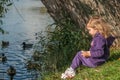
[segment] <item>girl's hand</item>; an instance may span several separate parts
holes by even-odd
[[[87,58],[91,56],[90,51],[80,51],[83,53],[81,54],[82,56]]]

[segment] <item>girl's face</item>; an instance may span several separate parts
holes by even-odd
[[[94,35],[99,31],[93,28],[87,27],[89,33],[93,38],[94,36]]]

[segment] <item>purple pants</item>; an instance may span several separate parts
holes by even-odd
[[[74,70],[81,65],[82,65],[90,67],[96,67],[90,60],[89,58],[86,58],[81,55],[81,51],[79,51],[74,58],[72,62],[71,66]]]

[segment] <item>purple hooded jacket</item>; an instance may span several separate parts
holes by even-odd
[[[97,34],[93,37],[90,50],[91,55],[90,59],[92,63],[96,66],[103,64],[109,57],[110,53],[109,49],[115,39],[115,38],[111,36],[106,39],[99,33],[95,33]]]

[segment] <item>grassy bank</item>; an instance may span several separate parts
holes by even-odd
[[[120,80],[120,75],[119,77],[120,73],[120,50],[112,50],[111,53],[111,55],[109,59],[106,63],[101,66],[94,68],[90,68],[82,66],[77,69],[77,73],[75,77],[72,79],[70,80]],[[44,76],[43,80],[61,80],[60,78],[61,74],[65,69],[60,70],[62,71],[52,73],[50,72],[45,74],[45,76]]]

